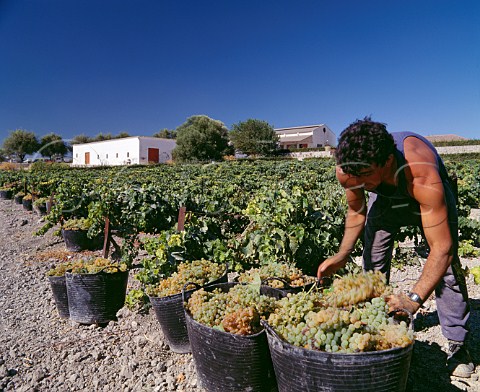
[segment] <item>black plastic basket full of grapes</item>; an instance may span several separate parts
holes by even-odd
[[[315,281],[299,286],[291,286],[285,279],[274,277],[270,277],[262,280],[262,289],[264,292],[266,294],[279,299],[285,296],[289,293],[297,293],[301,291],[307,291],[311,289],[318,283]],[[281,283],[280,287],[274,287],[269,284],[273,282],[279,282]]]
[[[368,273],[348,277],[334,282],[332,291],[301,293],[291,295],[279,301],[277,311],[263,322],[266,332],[278,386],[280,392],[331,391],[405,391],[414,341],[412,317],[406,310],[388,314],[388,307],[383,296],[387,288],[383,277],[378,273]],[[409,314],[409,323],[400,320],[400,312]]]
[[[173,352],[182,354],[191,352],[189,338],[186,323],[182,300],[181,288],[176,295],[158,296],[149,295],[149,299],[168,345]],[[228,265],[222,267],[221,276],[210,281],[207,278],[206,286],[223,282],[227,282],[228,278],[227,272],[228,270]]]
[[[209,326],[204,320],[215,320],[223,317],[219,308],[215,308],[216,304],[226,304],[226,295],[231,294],[240,287],[245,288],[252,285],[246,285],[234,282],[213,285],[195,290],[184,291],[185,314],[194,362],[200,386],[209,392],[262,391],[272,392],[277,390],[276,381],[265,332],[257,319],[259,330],[252,328],[248,334],[242,334],[241,329],[251,327],[250,321],[257,316],[251,313],[252,308],[242,308],[225,317],[221,326]],[[209,305],[202,304],[201,296],[219,295],[218,300],[211,301]],[[250,294],[239,294],[238,302],[246,301]],[[258,304],[259,313],[261,308],[260,302],[264,301],[267,296],[263,295],[260,300],[254,299]],[[199,316],[201,323],[193,318]],[[267,297],[273,302],[274,298]],[[259,285],[256,290],[261,290]]]
[[[271,262],[269,264],[250,268],[240,273],[234,280],[241,283],[251,283],[259,280],[264,287],[264,291],[275,297],[280,298],[290,293],[296,293],[305,290],[307,291],[317,284],[317,278],[312,276],[305,275],[303,271],[297,267],[288,263],[278,262]]]

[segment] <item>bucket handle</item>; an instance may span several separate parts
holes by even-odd
[[[267,283],[267,282],[276,280],[282,282],[284,285],[283,289],[292,289],[292,287],[285,279],[277,277],[270,277],[261,281],[261,283],[262,285]]]
[[[260,323],[264,329],[274,336],[278,339],[282,341],[284,341],[273,328],[269,325],[267,321],[261,318]]]
[[[182,288],[182,300],[185,304],[186,300],[185,296],[185,292],[187,288],[187,287],[193,285],[197,290],[203,287],[198,284],[193,282],[188,282],[184,284]]]
[[[413,330],[413,315],[409,310],[402,308],[398,308],[389,312],[388,315],[393,317],[398,313],[406,315],[408,319],[408,326],[410,330]]]

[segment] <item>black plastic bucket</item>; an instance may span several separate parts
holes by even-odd
[[[116,314],[124,305],[128,279],[128,271],[123,272],[108,273],[102,272],[95,274],[78,274],[66,273],[66,281],[70,318],[74,321],[83,324],[102,324],[117,320]]]
[[[45,203],[38,205],[34,205],[33,209],[34,209],[35,212],[41,216],[42,216],[46,215],[47,211],[47,208]]]
[[[177,294],[165,297],[154,297],[150,296],[149,299],[155,312],[156,317],[161,327],[164,336],[168,345],[173,352],[182,354],[191,352],[190,343],[187,329],[182,297],[182,293]],[[225,282],[227,282],[228,278],[227,273],[220,278],[208,284],[209,285]],[[192,293],[194,289],[187,291]]]
[[[104,236],[100,235],[91,239],[87,235],[87,231],[83,230],[66,230],[62,229],[61,231],[67,250],[74,252],[78,252],[84,250],[97,250],[103,248]]]
[[[168,345],[173,352],[180,353],[190,353],[190,346],[183,307],[181,294],[177,294],[172,296],[162,297],[149,297],[150,302],[155,312],[156,317],[161,327],[164,336]]]
[[[58,313],[61,318],[69,318],[68,295],[67,296],[66,280],[65,276],[48,276],[48,280],[49,280],[52,292]]]
[[[254,335],[244,336],[231,334],[211,328],[195,321],[189,313],[185,311],[188,332],[198,380],[201,387],[210,392],[277,391],[276,381],[266,335],[264,330]],[[217,288],[227,291],[238,283],[224,283],[204,287],[207,292]],[[187,301],[195,289],[184,293]]]
[[[0,199],[2,199],[7,200],[12,199],[13,191],[11,190],[1,190],[0,193]]]
[[[376,391],[380,392],[393,391],[405,391],[412,353],[413,344],[406,347],[379,351],[349,354],[331,353],[301,348],[290,344],[281,339],[270,326],[264,323],[277,380],[279,392],[338,391],[348,392],[353,391]]]
[[[22,204],[24,209],[28,211],[31,211],[32,209],[32,200],[30,199],[22,199]]]

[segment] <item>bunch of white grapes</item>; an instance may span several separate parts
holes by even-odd
[[[274,277],[283,279],[292,287],[304,286],[315,282],[315,277],[307,276],[296,266],[289,264],[277,262],[273,262],[256,268],[252,268],[239,274],[238,281],[242,283],[252,283],[258,275],[262,281],[268,278]],[[275,288],[283,288],[284,284],[278,280],[272,279],[267,282],[268,285]]]
[[[225,265],[218,264],[208,260],[201,259],[188,262],[183,262],[178,265],[177,271],[173,273],[170,277],[164,279],[155,285],[148,286],[146,291],[149,296],[158,297],[164,297],[180,293],[183,287],[187,282],[191,282],[203,285],[218,279],[225,273]]]
[[[369,272],[355,275],[348,275],[333,282],[332,291],[291,294],[277,302],[277,310],[268,317],[268,323],[283,339],[292,344],[304,348],[332,352],[351,353],[383,350],[398,347],[405,347],[412,343],[414,338],[413,332],[404,321],[399,323],[388,315],[388,306],[382,296],[390,292],[383,274],[379,272]]]
[[[235,334],[244,335],[249,335],[257,333],[263,330],[259,319],[264,318],[274,311],[276,302],[274,298],[260,294],[259,286],[255,285],[251,285],[237,284],[225,292],[218,288],[210,292],[203,289],[193,292],[186,305],[187,309],[195,320],[207,326]]]

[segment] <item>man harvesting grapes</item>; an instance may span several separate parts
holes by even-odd
[[[363,270],[380,270],[389,276],[395,234],[404,226],[416,225],[420,227],[427,241],[430,250],[420,278],[408,294],[395,294],[386,298],[390,309],[404,308],[414,314],[434,290],[442,332],[449,342],[447,364],[453,375],[468,378],[475,370],[465,343],[468,333],[469,308],[467,291],[458,256],[458,227],[456,203],[444,164],[432,144],[422,136],[409,132],[388,133],[384,124],[373,121],[367,117],[351,124],[341,133],[336,153],[336,177],[345,190],[348,207],[344,235],[338,253],[322,262],[317,270],[319,279],[330,275],[345,265],[362,231],[364,235]],[[369,192],[367,205],[365,191]]]

